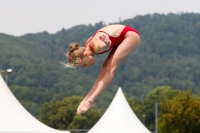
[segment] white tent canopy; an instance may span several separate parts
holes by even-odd
[[[19,102],[12,93],[4,81],[1,75],[0,76],[0,133],[71,133],[68,131],[60,131],[47,126],[39,121],[28,112]]]
[[[124,96],[122,91],[121,88],[119,88],[112,102],[106,111],[100,119],[92,128],[88,133],[151,133],[141,122],[137,117],[130,107]]]

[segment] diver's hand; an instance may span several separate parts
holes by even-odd
[[[85,97],[87,98],[84,98],[77,109],[77,114],[83,114],[89,110],[89,108],[91,108],[95,106],[96,106],[96,102],[91,98],[89,97],[90,98]]]

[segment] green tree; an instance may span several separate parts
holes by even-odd
[[[179,94],[172,99],[166,99],[160,103],[160,107],[163,113],[158,120],[158,124],[160,132],[165,133],[198,133],[200,130],[200,99],[195,98],[195,97],[192,93],[191,95],[191,91],[181,91],[183,92],[179,92]]]
[[[149,130],[153,131],[155,127],[155,103],[157,103],[161,102],[164,98],[168,97],[171,98],[177,95],[179,91],[177,90],[175,90],[168,86],[162,86],[158,87],[149,92],[147,96],[144,100],[142,107],[142,113],[145,114],[145,124],[148,128]],[[159,113],[161,113],[160,110]]]

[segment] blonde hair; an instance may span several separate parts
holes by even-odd
[[[66,55],[67,59],[68,57],[68,62],[67,64],[63,64],[62,62],[62,64],[67,67],[71,67],[72,68],[77,66],[77,60],[79,59],[83,59],[84,55],[83,54],[85,50],[85,48],[83,47],[79,47],[79,44],[74,42],[72,43],[70,43],[68,51]]]

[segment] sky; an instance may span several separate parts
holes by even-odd
[[[74,0],[0,0],[0,33],[2,33],[15,36],[19,36],[30,33],[37,33],[46,31],[49,33],[53,34],[59,31],[63,28],[68,29],[74,26],[82,24],[91,24],[93,25],[98,22],[102,21],[106,24],[117,22],[121,19],[122,20],[129,19],[133,18],[138,15],[143,15],[157,13],[163,14],[174,13],[200,13],[200,0],[136,0]]]

